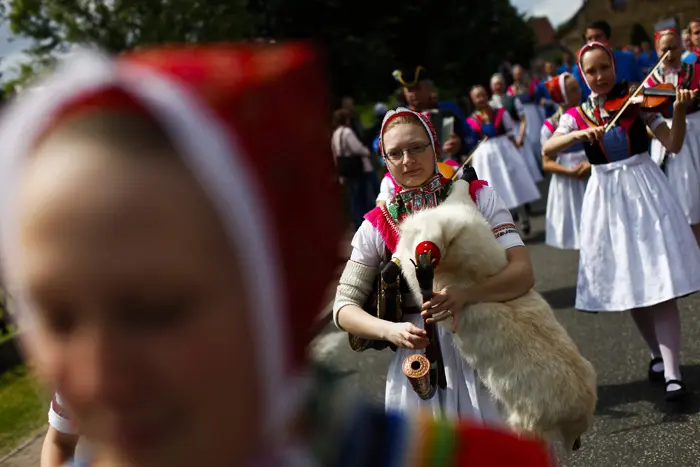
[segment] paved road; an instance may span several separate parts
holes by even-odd
[[[694,400],[683,409],[671,409],[663,402],[663,389],[648,385],[646,375],[649,356],[628,314],[588,314],[573,310],[578,253],[553,249],[543,244],[544,217],[540,215],[534,218],[533,230],[528,243],[536,274],[536,289],[545,296],[583,353],[597,368],[599,381],[597,419],[593,430],[584,437],[582,449],[573,455],[568,467],[700,467],[700,384],[700,294],[681,300],[684,338],[684,379],[691,388],[695,389]],[[346,335],[336,331],[331,324],[316,342],[314,350],[319,359],[330,363],[347,373],[346,384],[366,392],[379,402],[383,402],[385,372],[391,357],[390,351],[355,354],[348,348]],[[534,207],[542,213],[543,202]]]

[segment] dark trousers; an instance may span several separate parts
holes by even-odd
[[[357,231],[363,221],[365,214],[374,208],[376,198],[379,192],[379,182],[376,173],[373,171],[365,173],[360,177],[347,180],[348,194],[350,199],[351,215]]]

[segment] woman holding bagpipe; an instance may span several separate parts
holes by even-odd
[[[529,255],[515,227],[512,217],[500,196],[484,182],[477,180],[470,182],[470,192],[475,203],[492,227],[494,235],[507,251],[509,265],[480,289],[445,288],[422,304],[414,303],[410,293],[402,294],[400,315],[393,321],[379,318],[363,310],[382,265],[389,263],[398,243],[401,222],[412,213],[439,205],[448,195],[453,182],[439,174],[437,163],[440,152],[440,144],[429,119],[408,109],[400,108],[386,114],[381,131],[381,152],[389,171],[401,189],[384,205],[379,206],[365,216],[365,220],[352,240],[353,251],[339,282],[333,310],[335,324],[352,335],[372,341],[385,341],[397,350],[388,371],[385,401],[386,408],[413,411],[422,406],[434,415],[445,414],[451,417],[468,417],[484,423],[499,423],[499,415],[489,395],[482,390],[473,369],[464,362],[452,344],[452,334],[435,325],[433,340],[429,339],[425,327],[439,321],[455,317],[452,311],[461,310],[466,303],[506,301],[522,295],[532,287],[534,281]],[[415,354],[430,353],[431,349],[440,355],[438,376],[439,388],[432,387],[433,393],[426,396],[414,391],[402,367],[406,358]]]
[[[670,153],[658,139],[652,140],[650,151],[652,159],[659,164],[669,179],[671,188],[678,199],[697,240],[700,242],[700,111],[700,101],[696,98],[693,102],[689,102],[686,109],[686,136],[682,149],[676,153]],[[674,29],[665,29],[655,33],[655,44],[658,55],[667,57],[643,84],[650,90],[658,90],[661,95],[665,92],[673,95],[677,86],[682,89],[697,90],[700,86],[700,65],[681,62],[682,46],[678,32]],[[673,103],[668,102],[658,109],[668,124],[672,124],[673,112]]]
[[[654,109],[659,105],[654,96],[640,87],[631,92],[628,85],[615,82],[616,70],[613,52],[603,43],[593,42],[579,50],[578,64],[592,93],[588,100],[579,106],[568,110],[560,119],[558,127],[543,149],[545,156],[552,158],[578,142],[583,142],[586,155],[592,166],[592,173],[584,196],[581,217],[581,240],[576,305],[579,310],[617,312],[630,310],[639,331],[650,348],[649,380],[665,383],[667,401],[678,401],[688,393],[680,373],[680,321],[676,298],[700,290],[700,251],[684,214],[663,173],[648,155],[650,130],[668,151],[681,151],[686,131],[686,106],[698,93],[678,88],[674,93],[674,114],[671,129]]]

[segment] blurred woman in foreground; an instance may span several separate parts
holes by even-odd
[[[91,465],[102,467],[281,466],[337,465],[353,455],[375,461],[381,454],[361,444],[372,431],[347,430],[346,426],[372,420],[387,431],[389,415],[339,393],[329,372],[311,371],[305,363],[305,348],[336,260],[340,231],[325,117],[324,80],[315,55],[307,46],[241,47],[221,46],[143,51],[114,60],[95,54],[73,59],[45,84],[43,91],[14,103],[0,129],[4,149],[0,205],[4,221],[0,246],[7,286],[17,306],[27,354],[43,380],[60,393],[77,432],[88,440],[94,454]],[[541,460],[541,446],[513,440],[529,452],[533,462]],[[288,109],[305,108],[304,118],[290,118]]]

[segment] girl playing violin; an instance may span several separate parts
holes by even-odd
[[[593,42],[586,45],[578,52],[578,64],[591,91],[589,99],[580,106],[568,110],[561,118],[554,134],[543,148],[545,156],[552,158],[579,142],[583,142],[585,153],[592,166],[592,173],[584,197],[581,218],[581,239],[576,308],[586,311],[630,311],[640,333],[650,348],[649,378],[653,382],[666,382],[666,401],[678,401],[688,393],[680,373],[680,321],[676,298],[700,290],[700,251],[680,206],[670,188],[668,180],[649,156],[647,127],[670,152],[678,152],[682,147],[685,134],[685,109],[695,93],[677,88],[671,129],[660,115],[637,108],[624,112],[608,132],[605,125],[613,118],[604,108],[606,102],[617,93],[615,60],[612,51],[603,43]]]
[[[700,111],[700,101],[696,100],[688,104],[686,110],[686,124],[687,128],[685,141],[679,153],[669,153],[660,141],[655,138],[652,142],[650,152],[652,157],[668,176],[671,188],[679,200],[683,211],[697,239],[700,243]],[[650,88],[665,84],[669,84],[682,89],[697,90],[700,86],[700,65],[681,62],[682,46],[678,32],[674,29],[665,29],[655,33],[655,46],[659,56],[669,53],[658,69],[643,84]],[[660,109],[666,120],[669,125],[673,116],[673,106],[670,102]]]
[[[542,162],[544,170],[552,173],[547,201],[546,218],[546,244],[559,249],[580,249],[580,236],[579,227],[583,198],[591,168],[584,151],[583,144],[579,142],[562,151],[555,160],[544,154]],[[556,113],[545,121],[540,132],[543,147],[554,133],[564,112],[580,103],[581,91],[578,82],[569,72],[550,78],[544,84],[554,103],[561,105]]]

